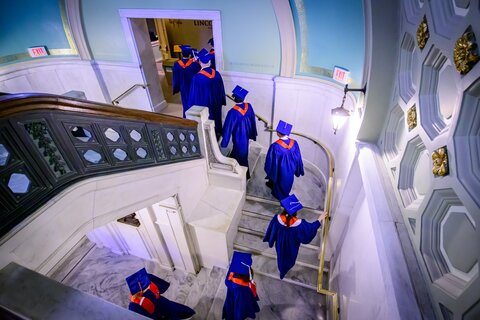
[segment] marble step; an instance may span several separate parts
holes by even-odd
[[[286,281],[275,279],[256,273],[255,278],[259,299],[258,303],[261,310],[256,315],[256,320],[268,320],[277,319],[281,320],[302,319],[326,319],[326,305],[325,296],[318,294],[313,290],[307,290],[300,286],[292,284]],[[221,319],[223,306],[227,290],[225,285],[221,285],[218,289],[213,303],[206,320],[216,320]]]
[[[259,214],[270,218],[279,213],[283,210],[279,203],[249,196],[247,196],[243,209],[245,211]],[[304,219],[310,222],[316,220],[322,211],[304,208],[298,212],[297,217]]]
[[[238,225],[238,230],[244,232],[253,234],[263,238],[266,231],[271,220],[271,217],[256,214],[248,211],[244,211]],[[304,246],[312,246],[319,247],[321,240],[321,229],[320,229],[316,236],[309,245]]]
[[[222,319],[222,312],[227,292],[227,288],[225,285],[224,281],[222,281],[216,289],[215,292],[214,298],[211,304],[210,308],[206,317],[202,319],[211,320],[215,320]],[[227,270],[218,268],[223,271],[223,274],[226,275]],[[225,276],[224,275],[223,280],[224,280]]]
[[[249,252],[263,255],[274,258],[276,259],[276,255],[275,248],[269,248],[267,242],[263,242],[263,237],[249,233],[245,232],[239,230],[234,241],[234,248],[242,249]],[[319,247],[301,245],[297,259],[295,263],[301,265],[315,269],[318,268],[319,262],[318,256],[319,252]]]
[[[192,318],[192,320],[202,320],[207,319],[215,298],[217,296],[217,292],[221,286],[224,286],[224,281],[226,274],[226,270],[218,267],[214,266],[209,273],[208,278],[202,291],[200,294],[191,294],[187,299],[186,304],[197,312]]]
[[[318,269],[311,268],[297,264],[286,274],[283,280],[284,281],[307,288],[308,289],[316,290],[318,274]],[[276,258],[269,257],[261,255],[253,255],[253,261],[252,268],[255,274],[260,274],[267,277],[275,279],[279,279],[279,273]]]

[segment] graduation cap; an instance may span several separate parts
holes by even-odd
[[[182,56],[187,57],[192,53],[192,47],[191,49],[190,45],[181,45],[178,47],[180,47],[182,54]]]
[[[280,120],[277,126],[276,131],[283,135],[288,135],[290,134],[293,127],[292,125],[282,120]]]
[[[242,100],[244,100],[249,91],[237,85],[232,91],[232,96]]]
[[[143,268],[131,275],[126,278],[126,281],[130,290],[130,293],[133,295],[140,291],[142,291],[149,286],[151,281],[147,272],[145,268]]]
[[[208,42],[213,48],[214,46],[214,39],[212,38],[208,40]]]
[[[250,277],[250,279],[252,278],[251,271],[250,273],[250,268],[252,264],[252,255],[249,253],[234,251],[228,272],[227,273],[227,278],[231,271],[235,274],[246,275]]]
[[[205,64],[207,63],[212,59],[212,55],[210,55],[208,51],[204,48],[202,50],[198,52],[198,57],[200,61],[201,62]]]
[[[303,208],[303,206],[294,194],[293,194],[289,196],[280,201],[280,202],[282,206],[287,212],[290,215],[295,214],[293,213],[297,212]]]

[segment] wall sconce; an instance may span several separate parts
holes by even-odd
[[[366,84],[363,88],[359,89],[350,89],[348,88],[348,84],[346,84],[344,90],[344,95],[342,101],[341,106],[333,109],[331,110],[332,120],[333,124],[334,134],[336,134],[336,131],[342,127],[350,115],[350,111],[349,111],[344,108],[344,104],[346,97],[347,92],[352,91],[356,91],[363,92],[365,95],[366,89]]]

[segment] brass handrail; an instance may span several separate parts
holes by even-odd
[[[325,263],[326,245],[327,242],[330,224],[330,209],[334,178],[334,159],[332,153],[327,146],[318,140],[308,135],[296,132],[292,132],[291,134],[303,137],[311,141],[322,148],[327,155],[329,163],[329,177],[327,185],[327,193],[324,211],[326,212],[326,217],[323,223],[322,232],[322,239],[320,251],[319,265],[317,283],[317,293],[332,297],[333,320],[339,320],[339,311],[338,296],[337,292],[332,291],[323,287],[323,272]],[[265,131],[274,132],[275,131],[266,119],[259,115],[255,114],[258,120],[264,123],[265,127]]]
[[[133,92],[136,88],[141,87],[144,89],[145,89],[150,85],[148,84],[136,84],[132,86],[125,91],[116,98],[112,100],[112,104],[114,105],[118,105],[120,100],[121,100]]]

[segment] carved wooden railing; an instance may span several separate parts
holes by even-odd
[[[326,247],[328,238],[330,223],[330,209],[334,180],[334,158],[332,153],[329,148],[318,140],[302,133],[293,132],[290,134],[303,137],[311,141],[322,149],[327,156],[329,163],[329,176],[327,186],[327,193],[325,199],[325,203],[324,210],[327,214],[322,227],[322,239],[319,256],[319,263],[317,283],[317,293],[323,294],[332,298],[331,302],[332,304],[332,320],[339,320],[339,312],[338,293],[323,287],[323,280],[325,261]],[[259,115],[255,114],[258,120],[264,123],[264,131],[275,132],[275,131],[266,119]]]
[[[200,144],[197,129],[197,122],[189,120],[142,111],[115,107],[111,105],[52,95],[39,94],[0,95],[0,237],[4,235],[55,195],[67,187],[81,180],[95,176],[201,158]]]

